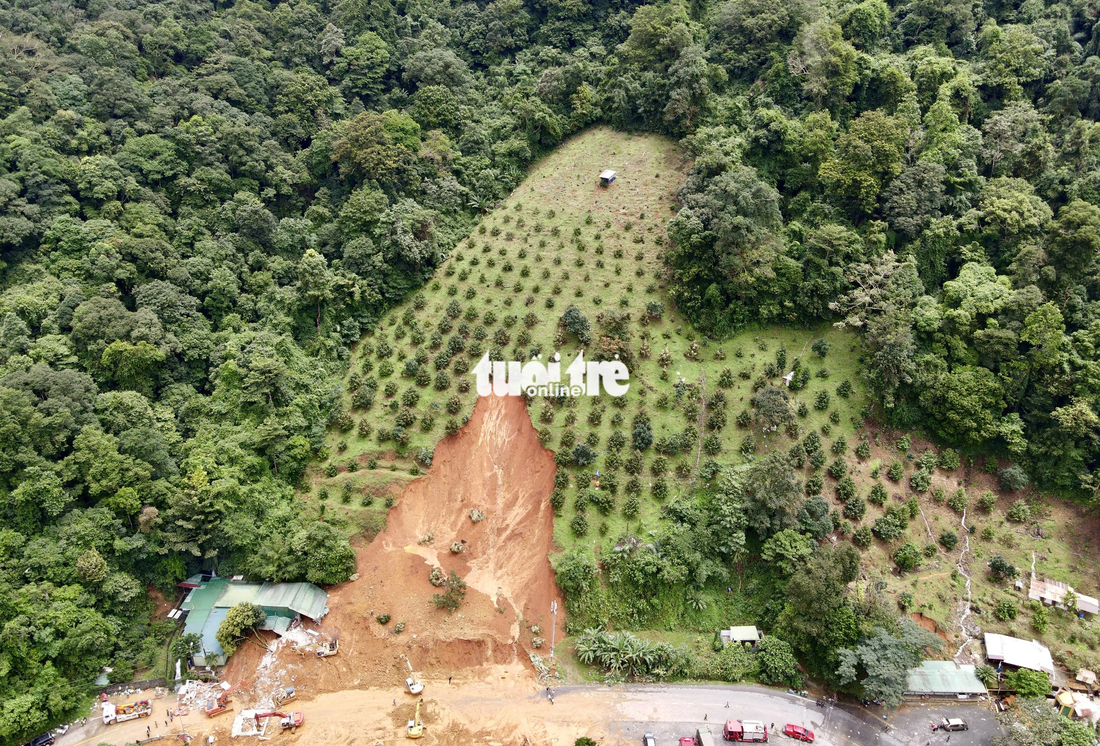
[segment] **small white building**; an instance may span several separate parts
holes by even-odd
[[[614,182],[617,176],[617,172],[609,169],[600,173],[599,178],[602,186],[607,186],[613,182]]]
[[[721,630],[720,635],[723,643],[727,644],[734,642],[741,644],[748,643],[754,645],[764,636],[755,626],[750,625],[748,626],[738,626]]]

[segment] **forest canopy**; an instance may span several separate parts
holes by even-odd
[[[1099,487],[1100,149],[1096,8],[1078,0],[1008,3],[961,0],[711,0],[642,4],[628,0],[226,2],[93,0],[74,4],[13,0],[0,5],[0,598],[0,743],[13,743],[75,715],[101,666],[124,678],[151,660],[146,584],[165,588],[201,568],[285,580],[338,581],[353,571],[354,557],[334,526],[304,512],[293,491],[335,416],[350,346],[389,308],[423,284],[484,211],[515,187],[532,160],[590,124],[660,132],[681,139],[695,161],[671,225],[667,262],[673,300],[703,334],[720,337],[753,323],[841,322],[861,330],[865,371],[888,420],[904,428],[924,423],[947,444],[1003,451],[1040,485],[1089,496]]]

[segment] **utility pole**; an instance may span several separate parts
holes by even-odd
[[[557,602],[553,600],[551,604],[552,622],[552,636],[550,658],[554,659],[554,646],[556,627]]]

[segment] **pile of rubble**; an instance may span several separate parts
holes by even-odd
[[[175,717],[182,716],[194,711],[203,711],[207,701],[217,698],[221,693],[230,688],[228,682],[217,682],[209,683],[196,680],[188,680],[181,685],[177,691],[176,706],[172,713]]]

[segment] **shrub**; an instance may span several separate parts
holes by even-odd
[[[822,494],[824,487],[824,477],[820,474],[812,474],[807,480],[805,484],[805,493],[808,495],[813,495]]]
[[[887,471],[887,477],[894,482],[898,482],[904,477],[904,467],[900,462],[894,461]]]
[[[958,468],[960,464],[960,458],[958,452],[951,448],[947,448],[940,454],[939,461],[939,467],[950,472]]]
[[[1031,517],[1031,511],[1029,505],[1023,500],[1017,500],[1010,507],[1006,513],[1006,518],[1010,521],[1016,523],[1023,523],[1029,521]]]
[[[843,513],[844,517],[856,521],[861,521],[866,512],[866,503],[862,498],[857,495],[849,499],[844,504]]]
[[[885,541],[892,541],[901,536],[907,525],[894,513],[889,511],[886,515],[876,520],[872,528],[874,534]]]
[[[578,537],[584,537],[588,532],[588,522],[586,516],[582,513],[577,513],[570,523],[570,528],[574,535]]]
[[[995,618],[1001,621],[1009,621],[1015,619],[1018,614],[1018,609],[1016,603],[1010,600],[1000,600],[997,605],[994,612]]]
[[[978,502],[978,506],[983,512],[990,513],[994,508],[996,504],[997,498],[996,494],[989,490],[985,490],[979,495]]]
[[[923,493],[927,491],[931,484],[931,477],[930,473],[922,469],[918,469],[911,474],[910,481],[910,485],[913,490],[919,493]]]
[[[999,581],[1015,579],[1018,575],[1018,569],[1003,556],[998,554],[993,556],[987,564],[994,579]]]
[[[957,533],[953,530],[944,530],[939,537],[939,543],[946,549],[950,551],[958,544],[959,539]]]
[[[1024,489],[1029,484],[1029,479],[1026,473],[1023,469],[1016,465],[1011,465],[999,471],[998,475],[999,483],[1002,489],[1006,491],[1013,492]]]
[[[815,409],[823,411],[829,408],[830,400],[830,394],[826,391],[820,391],[815,398],[814,407]]]
[[[863,439],[857,446],[855,450],[855,455],[863,461],[871,457],[871,448],[869,442]]]
[[[811,346],[811,350],[821,358],[825,357],[830,349],[830,344],[825,338],[818,338]]]
[[[389,613],[381,613],[376,616],[378,623],[383,625],[388,624],[392,617]]]
[[[1045,672],[1022,669],[1004,675],[1004,685],[1008,688],[1015,691],[1020,698],[1035,698],[1044,697],[1050,692],[1051,686],[1049,678]],[[1062,743],[1068,743],[1068,741],[1058,741]]]
[[[852,540],[855,545],[861,547],[869,547],[873,540],[873,536],[870,527],[862,525],[853,532],[852,536]]]
[[[828,468],[829,473],[834,479],[841,480],[847,473],[848,469],[846,460],[842,458],[838,458],[831,463]]]
[[[460,608],[464,600],[466,593],[466,583],[452,570],[450,572],[444,585],[445,591],[441,594],[433,594],[432,601],[436,608],[452,612]]]
[[[955,512],[960,514],[968,507],[968,497],[964,489],[961,488],[957,490],[948,498],[947,503],[948,507]]]
[[[1049,611],[1040,601],[1032,601],[1030,605],[1032,612],[1032,617],[1031,624],[1034,630],[1040,634],[1045,634],[1049,621]],[[1049,682],[1046,678],[1046,674],[1042,674],[1043,680],[1047,682],[1048,692],[1049,690]]]
[[[791,645],[782,639],[773,635],[768,635],[758,644],[756,657],[760,668],[759,678],[763,683],[798,688],[803,684],[803,678]]]
[[[877,482],[872,486],[869,497],[869,501],[880,506],[885,504],[888,495],[884,486],[881,483]]]
[[[564,492],[560,489],[556,489],[551,492],[550,499],[550,503],[556,515],[559,515],[564,505],[566,496]]]
[[[812,468],[819,469],[826,463],[827,457],[823,450],[819,449],[811,452],[809,455],[809,460]]]
[[[919,547],[912,542],[906,542],[897,549],[893,556],[893,560],[898,568],[903,572],[911,570],[920,566],[923,556]]]

